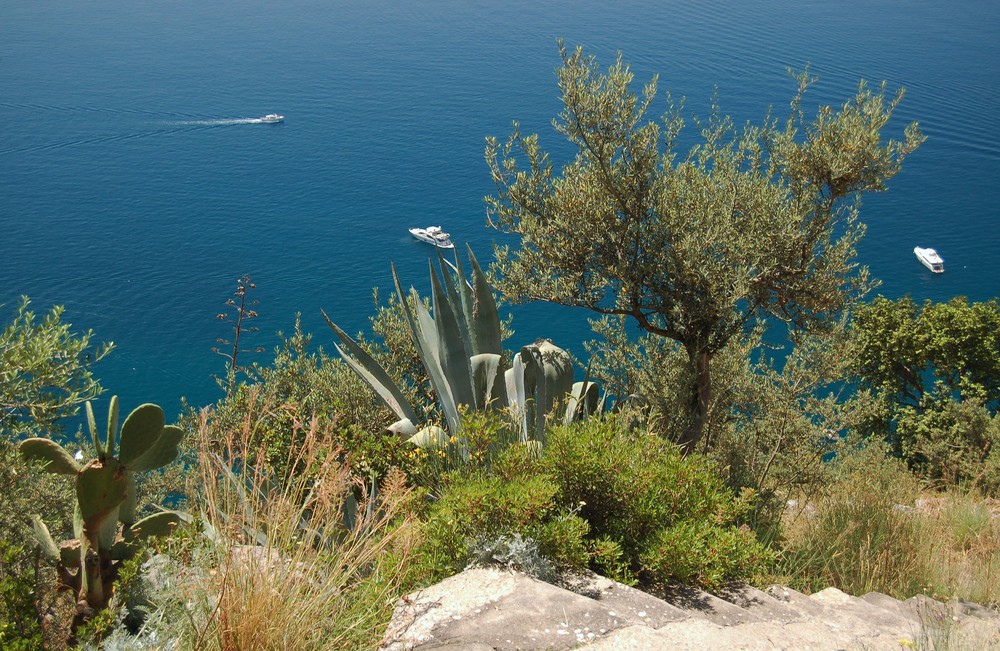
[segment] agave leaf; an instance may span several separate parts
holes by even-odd
[[[456,400],[437,356],[428,357],[421,357],[442,407],[447,421],[453,432],[457,434],[461,428],[461,423]],[[416,335],[418,342],[418,349],[428,350],[437,347],[429,343],[429,340],[437,341],[436,332],[428,332],[426,337],[422,330],[418,330]],[[432,321],[422,301],[417,300],[415,306],[418,321],[423,322]]]
[[[402,438],[407,439],[417,433],[417,430],[411,419],[403,418],[387,427],[386,431]]]
[[[500,409],[504,408],[507,403],[506,386],[504,381],[498,379],[501,374],[502,357],[496,354],[484,353],[472,357],[470,361],[473,371],[477,405],[481,408]]]
[[[119,460],[126,466],[135,471],[134,462],[151,449],[155,447],[164,430],[165,420],[163,410],[155,404],[146,403],[133,410],[126,418],[121,428]]]
[[[148,449],[143,455],[135,459],[127,466],[130,471],[137,472],[152,470],[162,467],[174,461],[179,454],[178,446],[184,435],[184,430],[177,426],[164,426],[162,432],[153,446]]]
[[[503,355],[501,328],[499,315],[495,299],[490,286],[472,251],[471,247],[468,247],[469,258],[473,269],[475,292],[475,337],[478,347],[477,353],[487,353]]]
[[[514,415],[521,424],[521,431],[522,441],[527,442],[529,438],[528,419],[525,384],[525,366],[519,353],[514,356],[512,367],[505,372],[505,382],[507,390],[508,404]]]
[[[26,460],[45,463],[44,470],[54,474],[75,475],[80,472],[82,468],[68,452],[57,443],[49,439],[39,438],[30,438],[21,442],[18,447],[21,454]]]
[[[420,342],[417,350],[422,350],[421,360],[432,360],[440,367],[440,353],[436,322],[427,309],[426,305],[414,288],[410,289],[410,294],[414,307],[415,314],[416,332],[413,336],[417,338]]]
[[[403,292],[394,264],[391,264],[392,274],[397,295],[413,341],[422,360],[432,355],[436,357],[436,351],[426,350],[421,347],[425,344],[419,336],[419,330],[415,315],[411,312],[410,305],[407,295]],[[421,299],[411,287],[411,295],[414,297],[415,303],[419,304]]]
[[[441,366],[456,403],[471,408],[478,408],[475,399],[470,361],[471,352],[466,346],[467,336],[463,336],[457,316],[443,289],[441,282],[432,265],[430,265],[433,307]]]
[[[595,382],[574,382],[570,396],[567,401],[564,419],[564,425],[587,417],[598,412],[599,398],[599,388]]]
[[[574,383],[566,407],[564,418],[564,424],[568,424],[572,422],[586,417],[593,413],[597,406],[597,401],[598,395],[596,385],[592,390],[590,384],[591,364],[588,363],[585,373],[583,381]],[[585,392],[587,395],[587,400],[582,400]]]
[[[468,351],[469,356],[474,355],[474,344],[471,338],[471,320],[464,310],[462,300],[456,285],[456,281],[439,249],[437,249],[440,273],[446,293],[446,297],[459,325],[459,330],[462,336],[466,351]],[[432,267],[431,274],[436,274],[436,270]]]
[[[461,302],[462,310],[465,320],[469,327],[470,337],[472,344],[472,355],[488,352],[480,349],[480,345],[477,339],[478,334],[475,327],[475,298],[473,292],[473,287],[466,276],[461,259],[456,250],[455,259],[457,264],[454,268],[458,278],[457,281]]]
[[[417,420],[416,413],[386,371],[359,345],[344,331],[331,321],[329,317],[321,310],[324,318],[329,326],[351,354],[347,355],[336,343],[335,347],[345,361],[377,394],[388,407],[401,419]]]
[[[408,440],[408,442],[422,449],[435,449],[443,447],[448,443],[449,439],[448,434],[440,427],[435,425],[431,425],[424,428]]]
[[[547,340],[542,340],[521,350],[528,350],[528,356],[535,368],[534,383],[536,398],[534,409],[535,417],[536,439],[544,441],[545,425],[546,416],[558,402],[566,400],[572,390],[573,380],[572,362],[567,353]],[[531,393],[529,384],[526,380],[527,394]]]
[[[394,264],[392,264],[392,273],[395,287],[408,325],[412,340],[437,392],[443,404],[448,400],[454,403],[450,396],[450,387],[439,388],[438,383],[443,377],[438,360],[437,338],[422,334],[436,332],[433,320],[427,312],[420,298],[415,289],[411,288],[410,293],[416,313],[411,312],[410,304],[402,290]],[[442,391],[448,392],[446,396]]]

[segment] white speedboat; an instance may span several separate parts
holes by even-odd
[[[914,253],[920,262],[930,270],[935,273],[944,273],[944,268],[943,260],[935,250],[936,249],[928,248],[914,247]]]
[[[270,113],[259,118],[260,122],[270,124],[282,122],[285,116],[274,113]]]
[[[449,249],[454,248],[454,244],[450,240],[450,235],[442,230],[440,226],[430,226],[426,228],[411,228],[407,230],[417,239],[441,248]]]

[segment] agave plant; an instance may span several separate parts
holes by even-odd
[[[77,625],[95,611],[108,606],[120,563],[134,555],[136,541],[145,537],[169,533],[180,520],[178,513],[165,511],[137,520],[135,473],[161,468],[176,459],[183,430],[175,426],[166,426],[162,408],[153,404],[144,404],[131,412],[118,432],[119,410],[118,397],[111,398],[105,436],[100,435],[90,401],[86,403],[87,417],[96,457],[82,464],[58,443],[46,438],[32,438],[22,441],[18,448],[25,459],[42,463],[48,472],[74,477],[76,491],[74,538],[57,545],[43,521],[37,515],[33,520],[36,536],[46,557],[56,564],[61,583],[77,594]]]
[[[393,265],[393,279],[412,339],[439,401],[451,434],[460,437],[463,409],[511,409],[519,423],[523,441],[544,441],[545,418],[557,404],[566,404],[565,421],[602,410],[596,384],[588,381],[573,383],[573,363],[565,351],[544,339],[522,348],[513,358],[510,368],[505,366],[499,314],[492,290],[471,249],[466,247],[473,276],[467,278],[460,256],[452,266],[438,252],[440,272],[430,263],[431,309],[427,308],[414,288],[410,288],[408,301]],[[386,371],[359,345],[324,314],[324,318],[341,342],[334,345],[343,359],[376,393],[398,418],[387,429],[422,447],[436,445],[448,438],[440,427],[431,424],[418,431],[416,412]]]
[[[410,303],[404,293],[394,266],[392,270],[396,289],[412,339],[438,398],[449,429],[457,436],[462,429],[459,405],[474,409],[498,409],[508,404],[503,380],[503,360],[500,321],[495,300],[482,270],[470,249],[469,259],[473,269],[472,280],[467,278],[460,258],[456,258],[455,277],[447,270],[439,253],[440,273],[430,263],[433,317],[413,287],[409,292],[414,300]],[[328,324],[344,345],[334,345],[344,360],[379,396],[399,419],[387,429],[410,438],[420,435],[414,442],[437,439],[438,430],[429,428],[418,432],[416,426],[418,419],[414,410],[385,370],[360,346],[323,313]]]

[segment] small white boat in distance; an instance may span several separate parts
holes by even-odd
[[[914,247],[914,253],[921,263],[934,273],[943,273],[944,269],[943,260],[935,250],[931,248]]]
[[[269,124],[282,122],[285,116],[274,113],[270,113],[259,118],[260,122]]]
[[[441,248],[449,249],[454,248],[454,244],[450,240],[450,235],[442,230],[440,226],[430,226],[426,228],[411,228],[407,230],[417,239]]]

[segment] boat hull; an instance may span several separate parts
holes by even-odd
[[[934,273],[944,273],[944,268],[943,260],[934,249],[927,248],[915,247],[914,254],[925,267]]]
[[[453,249],[454,245],[450,240],[440,241],[431,236],[426,234],[423,229],[411,228],[409,231],[413,237],[421,241],[443,249]]]

